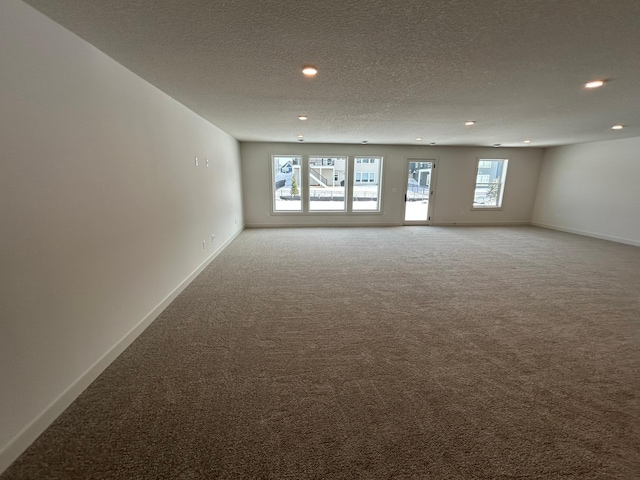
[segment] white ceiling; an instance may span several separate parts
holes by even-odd
[[[547,146],[640,136],[640,0],[29,0],[25,1],[239,140],[297,142],[297,134],[304,134],[307,142],[347,143],[416,144],[416,136],[424,137],[422,144],[523,146],[524,139],[531,139],[531,146]],[[300,72],[305,63],[317,66],[320,72],[315,79],[305,79]],[[599,78],[608,80],[604,87],[591,91],[583,89],[584,82]],[[609,129],[613,124],[627,125],[621,132]],[[306,123],[296,119],[301,113],[310,116]],[[465,120],[476,120],[476,126],[464,127]]]

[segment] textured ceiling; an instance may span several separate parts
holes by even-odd
[[[640,0],[171,0],[27,0],[26,2],[86,40],[140,76],[241,141],[297,141],[296,135],[304,133],[306,142],[416,144],[416,137],[442,145],[491,145],[520,146],[529,138],[533,147],[640,136]],[[315,64],[320,71],[315,79],[304,79],[300,71],[303,64]],[[598,90],[584,90],[583,83],[600,77],[609,81]],[[622,131],[611,131],[613,124],[627,125]],[[306,123],[296,119],[301,113],[310,116]],[[465,120],[476,120],[476,126],[464,127]]]

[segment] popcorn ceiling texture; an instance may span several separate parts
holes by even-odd
[[[520,145],[530,137],[535,147],[640,136],[640,27],[640,3],[636,0],[490,0],[336,0],[236,1],[184,0],[129,1],[124,0],[26,0],[30,4],[230,134],[242,141],[294,141],[301,132],[309,142],[350,143],[367,139],[370,143],[413,144],[417,135],[444,145]],[[612,80],[600,91],[583,91],[582,84],[595,78]],[[306,62],[318,66],[320,72],[316,79],[304,79],[299,70]],[[609,127],[618,122],[629,126],[621,132],[611,132]],[[308,113],[309,121],[301,125],[296,116]],[[462,125],[468,119],[478,120],[472,129]]]

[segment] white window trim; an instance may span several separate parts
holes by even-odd
[[[275,158],[292,158],[290,159],[300,158],[302,163],[303,156],[294,154],[274,154],[269,156],[269,180],[271,196],[271,214],[276,215],[290,215],[301,214],[303,210],[276,210],[275,190],[274,175],[274,164]],[[304,196],[304,191],[301,187],[302,196],[301,194],[301,201]],[[302,184],[302,177],[301,182]]]
[[[375,155],[371,157],[360,155],[330,154],[288,154],[274,153],[269,155],[269,181],[271,196],[270,216],[324,216],[383,215],[383,173],[384,155]],[[345,171],[345,210],[310,210],[309,177],[310,157],[337,158],[346,158]],[[301,210],[275,210],[275,198],[273,166],[273,160],[278,157],[301,158],[300,174],[301,176],[302,206]],[[354,182],[355,175],[351,177],[351,172],[355,171],[356,158],[374,158],[378,160],[370,163],[379,164],[378,170],[381,174],[378,179],[378,201],[376,210],[353,210]],[[361,184],[375,183],[375,172],[366,172],[374,174],[374,180],[370,182],[362,182]]]
[[[475,168],[476,180],[473,184],[473,191],[471,211],[498,211],[503,210],[503,204],[506,185],[506,180],[509,162],[509,158],[481,158],[477,157]],[[480,161],[504,161],[501,182],[501,186],[499,195],[497,205],[485,205],[475,204],[475,192],[477,184],[482,182],[477,181],[478,172],[479,168],[491,168],[489,167],[480,167]]]
[[[344,190],[344,208],[339,210],[325,210],[319,209],[315,210],[311,210],[311,192],[309,176],[310,176],[311,165],[310,158],[334,158],[334,170],[335,168],[335,159],[340,158],[345,158],[345,179],[350,177],[351,168],[348,155],[305,155],[303,158],[303,175],[305,175],[307,192],[303,201],[303,211],[311,215],[322,214],[344,214],[349,212],[349,203],[347,200],[348,187],[345,180]]]

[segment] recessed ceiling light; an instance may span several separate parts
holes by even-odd
[[[492,147],[497,147],[495,148],[500,147],[501,147],[501,144],[497,143],[492,145],[494,146]]]
[[[475,124],[477,122],[473,121],[467,121],[466,123],[465,121],[465,126],[471,126]]]
[[[298,141],[300,142],[304,142],[304,139],[303,138],[299,138]]]
[[[419,142],[423,140],[423,138],[421,137],[416,137],[416,141],[420,141]]]
[[[368,140],[362,140],[362,144],[367,144],[368,142]]]
[[[304,121],[308,119],[308,116],[304,115],[300,115],[299,114],[298,119]]]
[[[589,82],[584,85],[585,88],[590,89],[598,88],[604,85],[604,81],[602,80],[595,80]]]
[[[297,138],[304,138],[304,135],[300,134],[301,135],[297,135]]]
[[[531,143],[531,140],[524,140],[523,143],[527,144]]]
[[[315,76],[318,72],[317,68],[311,65],[307,65],[303,67],[302,72],[305,76],[310,77],[311,77]]]
[[[620,130],[624,128],[624,126],[619,124],[617,125],[615,125],[610,128],[613,130]]]
[[[432,142],[428,145],[433,146],[437,145],[436,144],[436,142]]]

